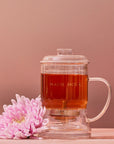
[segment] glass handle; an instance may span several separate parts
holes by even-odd
[[[111,97],[111,87],[107,80],[103,79],[105,78],[95,77],[91,77],[90,76],[89,81],[100,81],[106,84],[106,85],[108,89],[108,94],[106,102],[103,108],[100,113],[96,116],[92,118],[88,118],[88,122],[93,122],[97,120],[103,116],[107,109],[110,103]]]

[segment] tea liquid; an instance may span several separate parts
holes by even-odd
[[[63,110],[68,109],[77,109],[86,108],[88,96],[88,79],[87,75],[68,74],[67,74],[41,74],[41,93],[43,105],[50,109],[59,109]]]

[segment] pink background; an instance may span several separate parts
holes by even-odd
[[[49,55],[56,54],[56,48],[72,48],[75,53],[78,54],[86,55],[90,61],[89,68],[89,76],[97,76],[106,78],[110,83],[113,89],[114,85],[114,57],[114,0],[1,0],[0,3],[0,112],[2,112],[2,104],[10,104],[11,98],[15,98],[15,93],[19,93],[28,97],[35,98],[40,92],[40,61],[45,55]],[[97,82],[89,83],[89,91],[88,114],[90,117],[95,116],[102,108],[105,102],[107,94],[107,90],[105,85],[101,83]],[[114,99],[112,95],[111,103],[108,110],[104,116],[99,120],[91,124],[92,127],[114,127]]]

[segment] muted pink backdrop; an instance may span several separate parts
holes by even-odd
[[[114,84],[114,0],[0,0],[0,112],[2,112],[2,104],[10,104],[10,99],[15,97],[15,93],[19,93],[28,97],[36,97],[40,92],[40,61],[44,55],[49,55],[56,54],[56,48],[73,48],[74,53],[79,54],[86,55],[90,61],[89,68],[89,76],[98,76],[106,78],[110,82],[113,90]],[[95,116],[102,108],[104,104],[106,99],[107,91],[106,86],[98,82],[89,84],[89,91],[88,114],[90,117]],[[92,127],[114,127],[114,99],[112,94],[112,100],[109,108],[105,115],[99,120],[91,124]]]

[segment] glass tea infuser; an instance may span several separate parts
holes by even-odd
[[[65,139],[69,139],[82,138],[89,137],[91,133],[91,130],[89,126],[89,123],[97,120],[103,116],[109,105],[111,96],[111,89],[109,83],[104,78],[96,77],[88,77],[88,60],[85,56],[81,55],[73,55],[72,53],[72,49],[57,49],[57,55],[53,56],[45,56],[41,62],[41,96],[43,104],[46,107],[47,111],[46,117],[49,119],[48,128],[48,129],[39,135],[43,138],[50,138]],[[88,118],[87,115],[88,90],[88,82],[90,82],[91,81],[100,81],[106,84],[106,85],[108,89],[108,95],[106,103],[103,109],[102,110],[96,117],[92,118]]]

